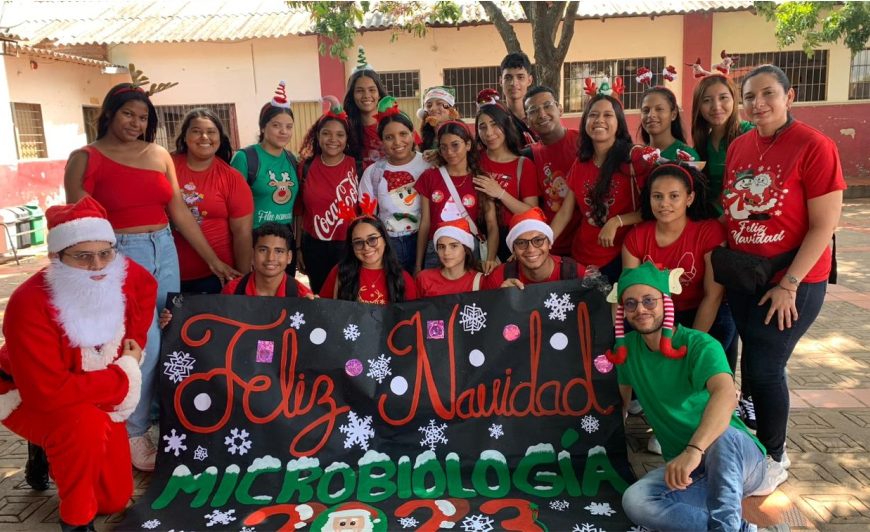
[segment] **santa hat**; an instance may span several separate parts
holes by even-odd
[[[285,108],[290,109],[291,105],[287,98],[286,91],[285,87],[286,87],[285,81],[281,80],[278,85],[275,91],[275,95],[271,101],[271,105],[275,107]]]
[[[474,250],[474,237],[471,233],[468,222],[465,219],[461,218],[455,220],[443,222],[439,224],[433,236],[433,242],[437,245],[438,239],[442,237],[449,237],[458,241],[470,249]]]
[[[488,105],[498,105],[500,99],[497,91],[491,88],[487,88],[480,91],[477,96],[476,101],[478,110]]]
[[[455,104],[455,88],[444,86],[435,86],[426,90],[422,99],[422,107],[417,112],[418,118],[424,119],[426,115],[425,106],[427,102],[433,99],[440,99],[446,102],[449,107],[453,107]]]
[[[547,222],[546,217],[540,208],[535,207],[522,213],[516,214],[511,218],[509,231],[506,238],[506,242],[509,249],[513,249],[513,242],[522,234],[531,231],[538,231],[543,233],[549,240],[552,245],[554,239],[554,235],[551,227]]]
[[[385,175],[387,181],[388,191],[392,191],[410,184],[413,185],[415,182],[410,173],[402,171],[398,172],[390,172]]]
[[[330,518],[338,518],[358,516],[362,513],[367,514],[373,524],[380,523],[380,516],[377,510],[363,503],[355,502],[349,502],[338,506],[333,510],[326,510]]]
[[[116,241],[115,234],[111,225],[108,220],[106,211],[102,205],[90,196],[85,196],[75,204],[55,206],[48,208],[45,214],[47,220],[49,232],[47,239],[49,253],[57,253],[69,247],[83,242],[96,241],[105,241],[114,245]]]
[[[617,303],[617,309],[615,321],[615,329],[616,339],[614,349],[606,353],[606,358],[615,364],[623,364],[628,356],[627,348],[625,344],[623,294],[626,289],[635,285],[647,285],[661,292],[664,306],[664,315],[659,346],[659,350],[665,357],[676,359],[684,357],[687,351],[686,345],[675,349],[672,344],[674,329],[674,306],[670,294],[678,294],[682,292],[680,277],[685,271],[681,268],[659,270],[652,262],[644,262],[640,266],[623,270],[618,281],[614,286],[607,298],[608,302]]]

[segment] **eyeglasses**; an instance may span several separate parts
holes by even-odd
[[[530,243],[536,248],[541,248],[548,239],[547,237],[543,236],[539,236],[531,239],[518,239],[514,240],[514,245],[517,249],[522,250],[526,250]]]
[[[624,309],[630,312],[633,312],[637,310],[639,304],[643,304],[641,305],[648,310],[652,310],[656,308],[658,299],[659,300],[663,298],[659,297],[657,298],[646,296],[639,301],[633,298],[627,299],[623,302]]]
[[[67,257],[74,262],[81,265],[90,265],[94,263],[97,258],[102,262],[111,262],[116,256],[117,251],[115,247],[111,247],[95,252],[86,252],[68,253],[60,252],[62,256]]]
[[[376,236],[370,236],[365,239],[358,239],[352,240],[352,244],[354,249],[358,251],[362,251],[366,246],[373,248],[377,247],[378,241],[382,237],[380,235]]]
[[[557,105],[555,101],[551,100],[546,102],[545,102],[539,106],[531,106],[526,110],[526,114],[532,117],[536,116],[544,112],[548,113],[554,109]]]

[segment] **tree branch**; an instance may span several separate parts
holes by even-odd
[[[556,52],[559,62],[563,62],[574,34],[576,16],[579,6],[579,1],[569,2],[563,18],[562,28],[558,46]]]
[[[480,3],[491,22],[493,23],[504,42],[508,53],[521,52],[521,46],[515,31],[510,23],[506,19],[504,15],[498,7],[491,1],[480,1]]]

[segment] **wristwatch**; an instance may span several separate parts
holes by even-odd
[[[796,286],[800,284],[799,280],[794,276],[790,274],[786,273],[784,277],[788,282]]]

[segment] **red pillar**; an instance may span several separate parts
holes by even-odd
[[[691,136],[692,94],[697,83],[692,74],[691,67],[687,66],[692,64],[700,57],[702,66],[706,69],[711,69],[710,62],[713,56],[712,47],[713,13],[691,13],[683,16],[683,35],[682,66],[678,68],[682,75],[682,99],[681,104],[687,136]]]
[[[332,95],[336,97],[341,101],[346,91],[346,83],[344,62],[339,59],[328,54],[322,55],[318,52],[318,60],[321,95]],[[331,45],[331,40],[318,35],[318,46],[325,46],[327,51]]]

